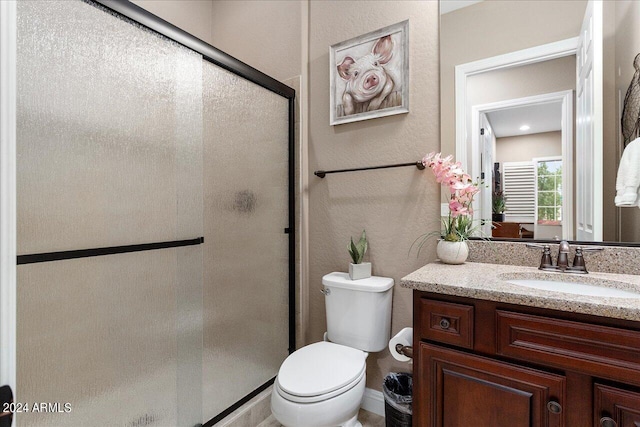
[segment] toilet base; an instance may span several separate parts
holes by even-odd
[[[362,427],[362,424],[358,421],[357,417],[357,413],[356,415],[341,426],[339,427]]]
[[[362,379],[351,389],[341,395],[325,400],[313,403],[296,403],[283,398],[278,391],[277,379],[271,397],[271,407],[273,416],[285,427],[363,427],[357,419],[359,409],[363,399],[367,376],[363,375]]]

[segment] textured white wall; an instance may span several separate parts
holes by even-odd
[[[188,32],[206,42],[215,46],[212,37],[212,30],[213,0],[132,0],[130,1],[176,26]]]
[[[537,157],[562,156],[561,131],[554,131],[527,135],[497,138],[495,142],[495,147],[496,153],[493,161],[502,163],[506,162],[527,161]]]
[[[429,151],[439,150],[439,70],[438,3],[431,1],[334,1],[312,1],[310,6],[309,58],[310,120],[309,146],[310,256],[310,322],[309,337],[311,341],[320,340],[326,328],[324,298],[317,290],[321,285],[322,276],[333,271],[347,271],[349,258],[346,248],[349,238],[366,229],[370,243],[368,259],[373,263],[373,274],[395,278],[392,324],[392,335],[412,323],[412,292],[397,285],[401,278],[435,258],[435,240],[426,246],[419,258],[407,252],[414,240],[422,234],[439,229],[440,189],[429,172],[410,168],[404,168],[330,175],[322,180],[310,174],[317,169],[335,169],[416,161]],[[329,46],[401,21],[410,20],[410,113],[335,126],[329,126]],[[368,355],[367,386],[379,390],[384,375],[391,371],[411,371],[411,366],[396,362],[386,349],[380,353]]]
[[[212,37],[215,46],[257,69],[281,81],[301,74],[301,52],[302,46],[301,31],[302,1],[294,0],[213,0]]]

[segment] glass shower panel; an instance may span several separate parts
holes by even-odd
[[[200,55],[138,25],[81,1],[19,1],[18,6],[18,175],[19,218],[18,229],[18,254],[165,241],[180,238],[177,226],[181,222],[194,224],[189,237],[201,231],[202,222],[179,220],[186,207],[195,212],[198,206],[177,205],[176,195],[183,192],[179,167],[184,168],[186,154],[192,154],[194,143],[201,152],[202,112],[202,59]],[[195,197],[191,183],[184,201]]]
[[[204,250],[204,305],[207,309],[204,316],[203,391],[203,411],[205,421],[210,419],[275,376],[281,363],[288,354],[288,236],[283,232],[288,225],[288,100],[209,63],[205,62],[203,75],[204,127]]]
[[[192,239],[203,236],[202,165],[202,56],[136,24],[83,1],[19,1],[18,6],[18,196],[18,255]],[[202,421],[202,245],[18,265],[18,368],[17,401],[70,404],[71,412],[19,414],[20,426],[144,426],[192,426]]]
[[[19,426],[121,426],[146,425],[171,426],[196,424],[177,424],[177,387],[178,361],[176,331],[179,314],[176,309],[177,279],[177,251],[185,248],[159,250],[23,265],[18,267],[18,374],[17,399],[21,402],[56,402],[62,405],[69,403],[70,413],[31,412],[18,415]],[[197,258],[198,246],[190,256]]]

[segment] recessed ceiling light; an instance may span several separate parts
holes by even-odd
[[[522,131],[526,131],[530,129],[530,126],[526,125],[524,125],[519,128]]]

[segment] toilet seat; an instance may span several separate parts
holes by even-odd
[[[319,342],[304,347],[291,354],[282,364],[276,380],[276,387],[279,393],[286,399],[294,402],[309,403],[325,400],[343,393],[351,389],[364,378],[366,370],[366,352],[330,342]]]
[[[363,371],[360,376],[355,379],[354,381],[343,387],[335,390],[331,392],[314,396],[303,397],[291,394],[286,392],[282,389],[277,381],[275,385],[276,391],[284,398],[292,402],[299,403],[314,403],[319,402],[333,398],[342,394],[352,389],[364,379],[365,375],[365,371]]]

